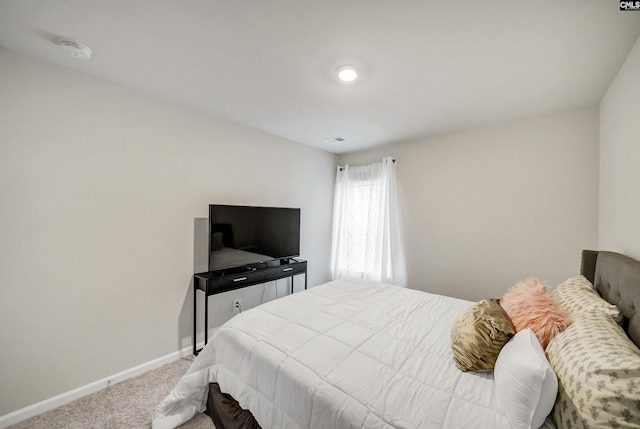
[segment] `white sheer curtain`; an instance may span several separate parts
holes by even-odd
[[[391,157],[385,157],[382,162],[370,165],[353,167],[348,165],[338,168],[336,180],[334,203],[332,253],[332,274],[334,279],[343,278],[361,278],[390,283],[406,287],[406,277],[405,262],[400,229],[396,184],[396,161]]]

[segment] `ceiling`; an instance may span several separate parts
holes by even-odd
[[[640,12],[620,11],[616,0],[228,0],[0,0],[0,46],[98,77],[329,152],[344,153],[377,145],[421,138],[537,114],[597,104],[640,34]],[[89,60],[72,59],[56,42],[62,36],[91,46],[94,56]],[[345,63],[358,67],[361,78],[350,85],[337,81],[334,70]],[[339,135],[345,142],[324,142]]]

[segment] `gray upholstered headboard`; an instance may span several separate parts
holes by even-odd
[[[626,256],[614,252],[585,250],[582,254],[581,274],[588,278],[594,285],[599,294],[607,301],[618,306],[624,318],[623,327],[634,343],[640,348],[640,262]]]

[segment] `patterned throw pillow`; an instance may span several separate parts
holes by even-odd
[[[608,315],[618,322],[621,317],[619,309],[613,304],[609,303],[600,297],[589,280],[582,275],[578,275],[568,279],[556,287],[551,294],[554,300],[563,308],[573,316],[575,317],[587,311],[598,311]]]
[[[611,318],[599,312],[586,312],[576,318],[571,326],[552,340],[546,350],[547,357],[558,378],[559,391],[554,410],[554,417],[558,428],[574,429],[603,427],[614,428],[638,428],[640,420],[640,351],[628,338],[622,328]]]
[[[462,371],[489,370],[493,369],[497,358],[501,349],[515,333],[515,329],[499,304],[499,299],[485,299],[473,305],[455,320],[452,325],[451,335],[453,355],[457,365]]]

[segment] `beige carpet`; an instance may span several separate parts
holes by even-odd
[[[50,411],[40,414],[10,427],[7,429],[47,429],[56,428],[79,429],[89,428],[104,429],[151,428],[151,421],[155,407],[166,397],[183,374],[187,371],[193,360],[193,355],[168,364],[139,376],[124,381]],[[200,414],[179,428],[184,429],[215,429],[211,419],[204,414]]]

